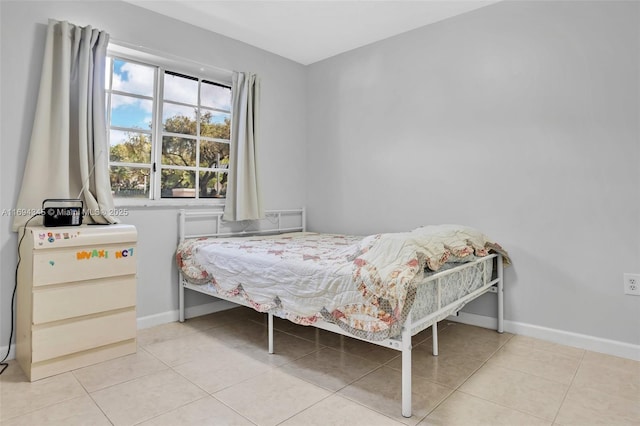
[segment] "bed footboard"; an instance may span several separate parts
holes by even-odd
[[[224,212],[220,210],[179,210],[178,222],[178,245],[189,238],[244,236],[272,234],[291,232],[306,232],[306,211],[303,207],[298,209],[269,210],[265,212],[265,219],[239,222],[227,222],[222,219]],[[219,295],[204,291],[197,286],[190,285],[184,278],[182,272],[178,269],[179,297],[179,322],[185,322],[184,290],[188,289],[221,298]],[[234,303],[242,303],[237,300],[233,300]]]

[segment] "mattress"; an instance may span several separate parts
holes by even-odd
[[[365,237],[332,234],[296,233],[265,237],[217,238],[201,238],[184,241],[178,248],[177,261],[184,278],[190,283],[202,286],[205,292],[241,302],[261,312],[269,312],[299,324],[310,325],[322,320],[334,323],[351,334],[370,340],[381,340],[398,335],[413,305],[417,307],[421,315],[433,307],[434,287],[420,285],[432,272],[487,255],[494,248],[500,248],[480,233],[469,228],[441,226],[417,229],[408,233],[380,234]],[[450,284],[446,285],[447,298],[455,298],[476,286],[482,285],[486,268],[467,277],[449,277]]]

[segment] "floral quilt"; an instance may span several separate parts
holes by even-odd
[[[436,271],[447,262],[465,262],[484,256],[493,251],[503,253],[508,264],[509,258],[502,248],[474,229],[455,225],[424,226],[410,232],[369,235],[365,237],[333,234],[299,233],[265,237],[217,238],[203,238],[188,240],[180,245],[177,252],[177,263],[186,279],[192,283],[212,285],[218,294],[231,298],[242,298],[258,311],[269,312],[299,324],[311,325],[320,319],[334,323],[354,335],[371,340],[381,340],[398,335],[415,298],[417,283],[422,279],[425,268]]]

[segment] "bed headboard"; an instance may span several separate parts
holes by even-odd
[[[223,210],[189,210],[183,209],[179,210],[179,241],[181,242],[188,238],[209,237],[220,237],[241,236],[265,234],[275,234],[289,232],[306,232],[306,215],[304,207],[299,209],[266,210],[264,219],[235,222],[230,222],[222,220]]]

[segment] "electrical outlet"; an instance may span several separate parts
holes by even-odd
[[[640,274],[624,273],[624,293],[630,295],[636,295],[640,296]]]

